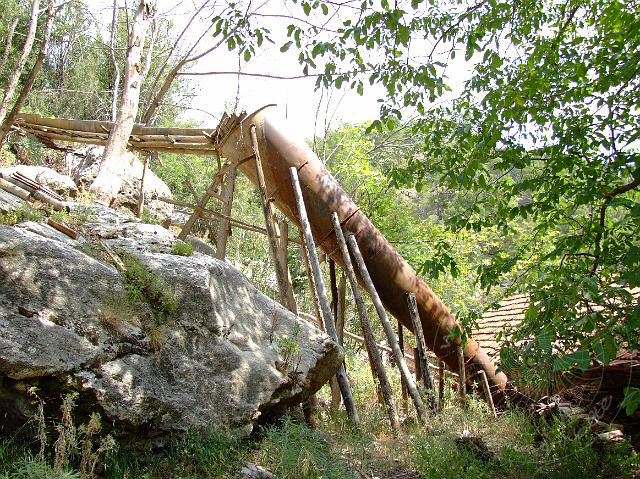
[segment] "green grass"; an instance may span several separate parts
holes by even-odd
[[[178,240],[174,245],[171,252],[172,254],[182,256],[188,257],[192,255],[194,250],[193,245],[189,243]]]
[[[259,445],[257,456],[257,463],[271,472],[281,479],[347,479],[356,477],[350,470],[345,460],[337,456],[321,433],[310,429],[304,425],[286,419],[283,425],[268,428],[265,432],[265,437]]]
[[[411,413],[404,419],[400,437],[392,436],[384,409],[376,403],[375,389],[366,365],[351,356],[348,360],[362,422],[362,430],[353,429],[343,409],[332,411],[327,407],[318,408],[317,429],[311,430],[303,424],[287,418],[277,424],[259,429],[251,438],[239,439],[221,432],[200,433],[192,432],[173,439],[164,448],[153,451],[146,449],[132,450],[123,445],[111,449],[104,459],[108,479],[134,478],[151,479],[181,478],[190,479],[230,479],[238,477],[240,469],[249,461],[268,470],[280,479],[347,479],[363,477],[432,479],[458,477],[527,479],[628,478],[640,477],[640,459],[627,442],[611,444],[596,444],[585,426],[563,416],[545,420],[533,420],[524,410],[512,409],[493,419],[486,404],[473,395],[469,397],[465,408],[458,407],[455,397],[449,395],[443,411],[428,418],[425,425],[420,425]],[[56,435],[52,432],[43,460],[39,460],[37,433],[31,433],[33,437],[18,441],[0,441],[0,479],[11,477],[62,478],[72,476],[74,470],[53,470],[55,453],[53,445]],[[476,438],[481,438],[482,447],[459,440],[463,431]],[[101,439],[97,434],[92,439],[95,451]],[[324,388],[318,396],[328,400],[328,388]],[[78,457],[69,463],[78,469]],[[389,371],[395,385],[397,372]],[[398,406],[402,402],[396,387]],[[31,444],[34,450],[23,444]]]

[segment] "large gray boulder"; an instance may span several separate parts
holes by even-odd
[[[65,156],[65,165],[74,181],[83,188],[88,189],[98,173],[105,147],[97,146],[83,148],[69,153]],[[124,207],[136,212],[138,201],[141,181],[143,170],[143,164],[134,153],[127,152],[126,171],[122,172],[124,181],[113,207]],[[145,180],[145,207],[150,213],[163,219],[172,216],[173,205],[157,200],[161,197],[172,199],[172,194],[168,186],[151,170],[147,169]]]
[[[32,407],[26,391],[35,385],[41,398],[58,397],[65,391],[80,391],[81,411],[98,410],[119,434],[133,433],[138,437],[155,437],[191,429],[227,429],[239,434],[248,434],[256,422],[279,415],[320,388],[336,372],[343,350],[313,325],[295,316],[254,288],[241,273],[226,263],[198,253],[185,257],[169,254],[172,234],[156,226],[127,221],[126,217],[104,215],[109,221],[86,225],[92,241],[74,242],[43,224],[31,223],[14,227],[0,226],[0,410],[5,426],[19,423]],[[129,255],[162,278],[163,291],[176,302],[171,314],[159,315],[153,300],[133,302],[125,292],[132,285],[107,260],[100,242],[124,259]]]

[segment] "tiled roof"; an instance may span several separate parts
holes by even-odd
[[[472,336],[489,356],[493,357],[497,357],[501,346],[496,339],[496,335],[500,332],[508,329],[517,327],[524,318],[525,312],[529,306],[530,302],[528,294],[520,294],[505,299],[499,303],[499,308],[492,310],[486,312],[478,322],[477,328],[472,331]],[[636,288],[631,291],[636,303],[640,297],[640,288]]]
[[[496,335],[503,330],[516,327],[524,318],[525,311],[529,306],[529,297],[526,293],[507,298],[499,303],[499,309],[487,311],[478,322],[477,328],[472,331],[472,336],[489,356],[493,357],[498,355],[500,349],[500,345],[496,339]]]

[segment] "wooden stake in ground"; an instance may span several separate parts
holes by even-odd
[[[219,220],[216,241],[217,257],[222,260],[225,260],[228,240],[231,233],[231,223],[230,219],[232,210],[233,200],[237,175],[237,168],[232,168],[224,177],[224,182],[222,194],[223,203],[222,210],[223,216]]]
[[[407,388],[403,377],[401,374],[401,384],[402,406],[403,412],[405,416],[408,414],[408,397]],[[398,321],[397,323],[398,327],[398,340],[400,349],[404,357],[405,348],[404,345],[404,328],[402,324]]]
[[[347,240],[348,244],[358,266],[361,278],[362,278],[372,300],[382,324],[388,341],[393,351],[398,366],[407,386],[408,393],[412,397],[417,413],[419,420],[423,422],[426,415],[426,410],[417,388],[416,384],[412,377],[407,365],[403,354],[399,347],[398,341],[386,313],[379,296],[372,281],[361,253],[353,234],[347,234]]]
[[[410,292],[407,295],[407,301],[410,315],[414,329],[414,333],[416,340],[418,355],[414,355],[416,366],[420,362],[420,370],[423,383],[427,392],[429,408],[433,411],[436,409],[435,399],[433,393],[433,386],[429,369],[426,345],[421,322],[414,293]]]
[[[293,289],[291,278],[288,265],[288,234],[289,229],[287,221],[276,217],[276,224],[275,224],[278,236],[277,246],[278,244],[278,257],[283,273],[286,288],[287,300],[291,311],[297,314],[297,304]]]
[[[442,411],[444,408],[444,401],[445,379],[445,365],[443,361],[439,361],[438,367],[439,379],[438,403],[439,410]]]
[[[341,339],[342,340],[338,314],[339,294],[336,277],[336,271],[335,262],[331,259],[329,259],[329,271],[331,294],[331,303],[333,315],[336,320],[336,331],[339,343],[342,347]],[[330,406],[331,410],[337,410],[340,404],[341,396],[336,376],[335,375],[330,379],[331,401]]]
[[[466,376],[465,363],[463,351],[462,347],[458,346],[456,349],[459,366],[459,376],[458,380],[459,396],[460,399],[463,404],[465,403],[466,395]]]
[[[483,390],[486,399],[491,409],[492,414],[495,419],[497,415],[495,407],[486,375],[486,373],[483,369],[479,371],[480,380]]]
[[[400,425],[395,403],[393,399],[393,392],[385,371],[375,339],[371,325],[367,315],[366,308],[358,286],[356,277],[347,246],[337,213],[332,213],[332,220],[334,229],[343,260],[347,277],[350,283],[352,292],[357,308],[361,326],[365,340],[367,353],[369,354],[369,359],[373,374],[378,378],[383,398],[387,408],[387,412],[393,432],[397,435],[400,431]]]
[[[260,155],[258,142],[255,125],[250,125],[250,132],[251,140],[256,166],[256,174],[261,195],[262,207],[269,239],[271,258],[274,266],[279,292],[280,301],[284,305],[291,311],[297,314],[297,307],[294,300],[291,304],[288,293],[287,278],[280,262],[278,252],[278,234],[276,229],[275,220],[270,198],[267,189]]]
[[[304,235],[310,265],[317,289],[318,296],[325,323],[325,329],[331,339],[337,343],[338,339],[335,325],[329,301],[326,294],[326,289],[320,266],[315,248],[315,244],[308,219],[301,188],[296,168],[291,166],[290,173],[294,192],[298,210],[301,229]],[[345,365],[341,363],[336,374],[347,413],[354,426],[360,428],[360,418],[353,399],[350,385],[346,374]]]
[[[138,201],[136,214],[137,218],[141,218],[143,213],[144,207],[145,182],[146,175],[148,167],[148,163],[151,155],[151,152],[145,156],[143,166],[143,170],[142,174]]]

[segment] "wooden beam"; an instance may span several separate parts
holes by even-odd
[[[439,380],[438,403],[438,407],[441,412],[444,408],[444,400],[445,378],[445,365],[443,361],[439,360],[438,363]]]
[[[410,373],[403,354],[399,347],[398,341],[386,313],[369,273],[357,243],[353,234],[347,234],[347,240],[350,250],[354,257],[359,270],[360,275],[373,302],[384,329],[387,338],[401,373],[405,380],[409,394],[413,400],[419,420],[423,423],[426,415],[426,410],[417,388],[416,384]]]
[[[486,373],[483,369],[479,371],[480,381],[487,402],[490,406],[491,412],[494,418],[497,418],[497,415],[492,395],[491,394],[490,389],[487,378]]]
[[[346,274],[350,284],[353,297],[355,301],[369,359],[370,366],[373,374],[379,381],[380,387],[384,402],[387,408],[387,413],[391,427],[395,435],[398,435],[400,431],[400,424],[391,386],[381,359],[380,353],[377,347],[371,324],[368,318],[365,303],[360,292],[347,245],[337,213],[332,213],[332,222],[343,261]],[[335,271],[333,276],[335,281]]]
[[[331,339],[337,343],[338,341],[335,324],[328,299],[326,293],[326,289],[320,266],[315,248],[315,244],[308,218],[296,167],[291,167],[290,170],[291,179],[299,216],[299,223],[305,239],[305,243],[308,248],[308,255],[312,273],[315,280],[320,305],[324,319],[325,329]],[[354,402],[349,382],[346,373],[344,362],[339,367],[336,374],[347,413],[355,427],[360,428],[360,418]]]
[[[417,351],[416,371],[418,370],[417,365],[420,364],[420,371],[422,378],[423,384],[427,392],[429,408],[433,411],[437,408],[433,394],[433,386],[429,370],[429,366],[427,354],[427,350],[421,322],[414,293],[410,292],[407,295],[407,302],[411,319],[414,329],[414,335],[416,339]]]
[[[144,208],[145,181],[148,165],[150,154],[146,154],[144,159],[143,168],[140,187],[139,191],[139,195],[136,212],[136,217],[141,219]]]
[[[458,380],[459,396],[461,403],[464,404],[466,399],[466,374],[464,356],[462,347],[460,345],[456,348],[459,366]]]
[[[403,376],[401,374],[401,387],[402,405],[404,416],[408,415],[408,393],[406,384]],[[398,340],[401,353],[405,356],[404,333],[404,328],[402,324],[398,319],[397,323],[398,329]],[[392,355],[393,353],[390,349],[389,351]]]
[[[210,199],[215,193],[215,191],[220,181],[218,176],[214,175],[210,185],[200,199],[192,214],[183,227],[178,237],[179,240],[185,241],[196,221],[201,214],[201,211],[205,209]]]
[[[226,256],[227,245],[229,237],[231,234],[231,216],[237,173],[237,168],[232,168],[224,177],[224,182],[222,196],[222,215],[224,216],[219,217],[217,234],[216,239],[217,258],[224,260]]]

